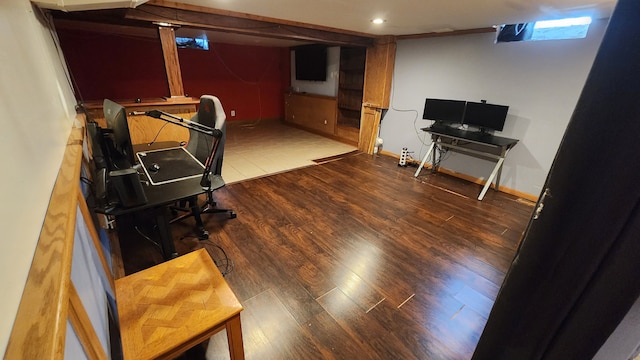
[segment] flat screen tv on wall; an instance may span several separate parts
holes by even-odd
[[[295,68],[296,80],[319,81],[326,81],[327,71],[327,47],[323,45],[302,45],[294,48],[295,60]]]

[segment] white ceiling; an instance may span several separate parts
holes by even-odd
[[[517,23],[577,16],[590,16],[595,19],[600,18],[609,18],[617,0],[174,0],[174,2],[210,8],[224,12],[228,11],[235,15],[249,14],[259,18],[286,20],[287,23],[312,25],[373,35],[406,35],[486,28],[496,25]],[[245,35],[186,27],[177,30],[177,36],[199,36],[205,33],[211,42],[266,46],[277,46],[288,47],[303,44],[299,41]],[[172,2],[165,0],[31,0],[42,7],[67,11],[102,9],[122,7],[134,7],[146,3],[159,5]],[[374,25],[371,20],[379,17],[386,21],[381,25]],[[131,32],[131,29],[120,29],[116,26],[111,26],[113,31]],[[148,36],[156,36],[155,32],[149,30]],[[146,29],[139,29],[140,36]]]
[[[616,0],[179,0],[176,2],[254,15],[377,35],[401,35],[460,30],[489,27],[495,25],[516,23],[576,16],[591,16],[595,18],[609,18],[615,4]],[[387,20],[383,25],[374,25],[371,20],[378,17]]]

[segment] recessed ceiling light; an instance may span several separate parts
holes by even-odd
[[[387,21],[381,18],[377,18],[370,21],[373,23],[376,24],[382,24]]]

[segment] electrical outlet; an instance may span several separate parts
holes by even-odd
[[[230,113],[232,117],[235,117],[236,115],[236,111],[235,110],[231,110]]]

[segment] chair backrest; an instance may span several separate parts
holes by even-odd
[[[221,102],[217,97],[210,95],[201,95],[198,111],[190,120],[222,131],[222,137],[221,137],[211,170],[212,174],[219,175],[221,174],[225,141],[226,137],[226,117]],[[186,149],[195,156],[198,160],[204,164],[207,158],[210,154],[213,141],[212,137],[192,130],[190,130],[190,139]]]

